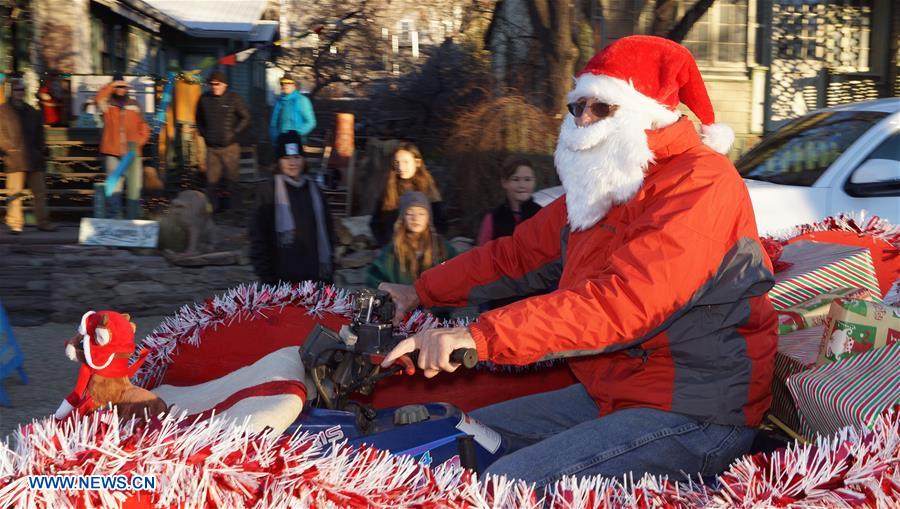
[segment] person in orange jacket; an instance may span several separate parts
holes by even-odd
[[[486,313],[468,327],[433,329],[402,340],[383,362],[388,366],[406,353],[419,349],[418,364],[428,376],[458,368],[448,357],[455,348],[475,348],[481,360],[518,365],[565,357],[580,383],[558,391],[527,396],[477,410],[471,416],[498,432],[510,450],[486,471],[523,479],[541,488],[565,476],[657,474],[679,479],[685,474],[716,475],[750,448],[758,425],[771,401],[770,387],[776,346],[776,315],[766,292],[775,284],[771,263],[760,243],[748,192],[726,154],[734,136],[728,127],[718,123],[692,54],[683,46],[655,36],[630,36],[618,40],[595,55],[577,77],[557,143],[555,163],[566,194],[518,226],[513,235],[489,242],[424,273],[414,286],[382,285],[397,302],[398,315],[419,304],[427,307],[471,305],[524,292],[550,290]],[[675,110],[680,102],[692,110],[703,124],[699,135],[690,120]]]
[[[140,199],[143,177],[141,159],[142,149],[150,137],[150,128],[145,120],[139,103],[128,95],[129,85],[118,72],[111,82],[98,91],[94,99],[95,103],[103,115],[104,126],[101,137],[100,151],[105,157],[105,166],[107,178],[115,171],[121,160],[129,152],[129,143],[135,143],[136,161],[116,184],[114,194],[106,200],[106,218],[117,218],[121,216],[123,180],[127,177],[127,218],[132,219],[140,219]]]

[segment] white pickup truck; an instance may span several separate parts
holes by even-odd
[[[844,212],[866,211],[870,215],[876,215],[896,224],[900,224],[900,98],[890,98],[838,106],[813,112],[790,122],[768,136],[737,160],[735,165],[747,185],[753,204],[760,234],[772,233],[801,224],[811,223]],[[538,204],[545,205],[563,193],[562,186],[537,191],[533,197]]]

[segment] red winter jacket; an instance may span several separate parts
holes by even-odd
[[[657,162],[649,167],[641,191],[627,203],[612,208],[599,223],[584,231],[570,232],[564,196],[515,229],[514,234],[474,249],[424,273],[415,286],[424,307],[468,305],[548,288],[554,290],[483,314],[470,328],[481,359],[508,364],[525,364],[557,357],[579,356],[568,362],[599,406],[601,416],[628,407],[650,407],[687,415],[702,421],[734,425],[758,425],[771,400],[770,388],[776,344],[776,316],[766,293],[774,284],[773,268],[760,243],[751,204],[745,185],[728,159],[703,145],[690,121],[684,118],[670,127],[646,132]]]

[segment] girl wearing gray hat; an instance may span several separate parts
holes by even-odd
[[[439,234],[435,231],[432,221],[432,211],[431,202],[424,193],[415,191],[403,194],[400,199],[400,211],[394,226],[392,242],[385,247],[380,255],[369,268],[367,275],[367,285],[376,289],[381,282],[412,284],[422,272],[449,259],[457,254],[453,247]]]

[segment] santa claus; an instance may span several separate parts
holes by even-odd
[[[566,357],[580,383],[559,391],[524,397],[478,410],[472,416],[499,432],[511,452],[489,467],[488,473],[506,474],[545,486],[565,476],[665,474],[676,478],[686,474],[715,475],[751,447],[756,427],[769,405],[778,320],[766,294],[774,283],[772,266],[760,242],[747,190],[731,162],[724,155],[734,138],[730,128],[715,123],[714,112],[696,63],[685,47],[658,37],[636,36],[620,39],[595,55],[576,78],[554,158],[566,194],[517,227],[514,234],[472,250],[424,273],[413,287],[382,285],[395,297],[400,314],[420,303],[426,307],[470,305],[520,294],[546,292],[483,314],[476,323],[464,328],[430,330],[402,341],[384,363],[418,348],[418,363],[428,376],[457,369],[448,356],[456,348],[476,348],[480,359],[507,364],[524,364]],[[675,108],[685,104],[701,122],[700,131]]]

